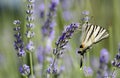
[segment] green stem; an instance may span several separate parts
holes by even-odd
[[[28,78],[26,75],[24,78]]]
[[[57,57],[55,56],[51,67],[53,71],[55,63],[57,59]],[[54,74],[50,74],[50,78],[55,78],[55,75]]]
[[[113,39],[114,39],[113,35],[113,31],[112,26],[109,26],[110,37],[109,38],[109,45],[110,43],[109,48],[111,50],[109,50],[111,53],[111,55],[114,55],[114,48],[113,43],[114,45]]]
[[[113,76],[116,70],[116,67],[113,67],[113,69],[112,76]]]
[[[29,55],[30,61],[30,69],[32,78],[34,78],[33,71],[33,66],[32,57],[32,53],[30,51]]]
[[[89,66],[90,66],[90,55],[88,50],[87,55],[87,59],[86,57],[87,62],[86,65]]]
[[[45,8],[45,14],[47,13],[47,7],[46,9],[47,5],[47,0],[44,0],[44,3],[46,7]],[[44,17],[44,22],[46,20],[47,16],[45,15]]]

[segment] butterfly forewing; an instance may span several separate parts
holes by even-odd
[[[95,37],[94,43],[96,43],[103,39],[108,37],[109,35],[105,28],[100,27],[99,31],[95,33],[97,33],[97,35]],[[99,26],[98,25],[98,27],[99,27]]]

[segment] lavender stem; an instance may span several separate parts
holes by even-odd
[[[33,66],[32,57],[32,53],[30,51],[29,55],[30,59],[30,69],[32,78],[34,78],[33,71]]]

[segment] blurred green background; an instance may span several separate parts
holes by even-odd
[[[72,0],[68,1],[66,0],[66,6],[64,3],[62,7],[62,3],[60,2],[57,8],[57,12],[55,20],[57,21],[57,26],[55,27],[55,31],[56,33],[55,38],[53,42],[53,46],[54,48],[54,43],[58,38],[60,36],[65,25],[68,25],[73,22],[79,22],[82,17],[81,13],[83,10],[87,10],[90,12],[90,16],[93,18],[90,21],[91,23],[99,25],[105,28],[109,31],[110,36],[106,39],[95,45],[93,47],[90,51],[90,57],[98,58],[98,62],[99,61],[100,51],[102,48],[106,48],[109,52],[110,58],[109,63],[109,67],[111,70],[112,66],[110,65],[111,63],[111,61],[114,57],[118,51],[118,45],[120,41],[120,0]],[[14,40],[13,33],[14,35],[13,28],[13,21],[16,19],[20,19],[20,20],[22,23],[23,29],[25,25],[25,9],[26,5],[25,4],[25,0],[0,0],[0,78],[20,78],[22,77],[19,72],[18,69],[19,63],[18,58],[14,49],[13,44]],[[78,42],[80,39],[81,34],[78,31],[70,41],[70,49],[69,47],[68,52],[65,53],[65,56],[68,56],[68,58],[59,59],[62,61],[70,61],[69,66],[65,63],[66,70],[61,74],[60,78],[86,78],[82,72],[83,71],[79,70],[79,57],[76,53],[76,49],[79,48],[79,44]],[[36,26],[34,30],[36,34],[34,40],[36,48],[37,47],[42,44],[41,39],[40,29],[42,25],[40,21],[40,18],[36,18],[35,23]],[[35,11],[38,12],[39,9],[38,8],[42,0],[36,0],[35,5],[36,5],[35,9],[36,7]],[[65,10],[63,7],[66,7],[70,14],[68,17],[63,16],[63,11]],[[48,0],[42,2],[47,2],[46,5],[51,1]],[[93,77],[90,78],[96,78],[96,74],[95,72]],[[119,78],[120,77],[119,75],[115,78]],[[36,14],[35,18],[37,16]],[[67,20],[65,19],[66,17],[67,19]],[[52,56],[52,51],[51,54]]]

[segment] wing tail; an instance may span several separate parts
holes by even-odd
[[[80,68],[82,68],[83,64],[83,55],[80,55]]]
[[[80,54],[80,68],[82,68],[83,64],[84,55],[84,51],[83,53],[80,51],[78,51],[78,54]]]

